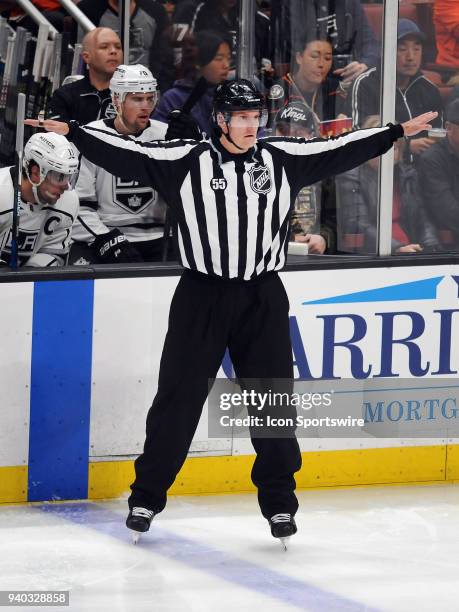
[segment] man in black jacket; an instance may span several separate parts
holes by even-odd
[[[126,64],[142,64],[148,67],[158,80],[160,90],[165,91],[172,83],[175,77],[173,69],[173,55],[169,40],[165,33],[170,23],[164,6],[156,0],[129,0],[130,19],[129,36],[130,49],[129,58],[125,58]],[[119,33],[119,0],[81,0],[77,6],[95,25],[111,28]]]
[[[454,250],[459,250],[459,98],[448,104],[446,111],[446,137],[431,146],[419,159],[419,168],[425,207],[428,214],[439,232],[439,236],[444,248]]]
[[[396,75],[397,81],[395,117],[397,121],[402,122],[429,110],[434,110],[438,112],[438,117],[433,123],[433,127],[442,127],[442,102],[438,88],[425,77],[421,71],[423,43],[426,38],[415,22],[407,19],[400,19],[398,26],[397,55]],[[347,99],[347,116],[352,116],[354,127],[359,129],[370,115],[380,115],[380,94],[381,72],[379,68],[373,68],[358,76]],[[410,141],[411,154],[418,155],[433,144],[433,140],[429,138],[426,133],[421,133]]]
[[[108,28],[97,28],[86,34],[82,41],[83,47],[82,57],[87,66],[88,72],[84,78],[59,88],[54,93],[50,101],[49,118],[64,121],[76,120],[83,125],[95,120],[113,118],[117,115],[112,102],[109,86],[110,80],[116,69],[123,62],[123,55],[121,43],[118,35],[112,30]]]
[[[338,211],[339,251],[370,254],[376,253],[377,248],[379,160],[375,158],[362,165],[336,177],[339,207]],[[411,253],[440,251],[441,247],[433,224],[427,217],[419,186],[419,175],[414,165],[403,161],[402,149],[405,144],[400,140],[394,144],[394,181],[392,215],[392,236],[391,243],[392,253]],[[370,116],[363,125],[364,129],[379,126],[379,116]]]

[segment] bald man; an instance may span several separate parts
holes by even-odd
[[[81,125],[100,119],[106,119],[115,117],[116,113],[111,101],[109,82],[115,70],[123,61],[122,45],[118,35],[110,28],[99,27],[87,33],[82,41],[83,47],[82,57],[87,67],[87,72],[83,79],[63,86],[56,90],[50,100],[48,116],[53,119],[64,121],[77,120]]]

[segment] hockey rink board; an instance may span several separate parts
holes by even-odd
[[[133,475],[133,459],[142,450],[146,413],[155,394],[161,351],[167,327],[168,308],[179,277],[138,278],[1,284],[2,318],[0,445],[0,502],[114,497],[126,492]],[[383,320],[391,319],[394,338],[408,337],[416,324],[418,335],[415,339],[425,377],[448,376],[455,378],[459,369],[459,344],[453,341],[459,328],[459,266],[433,266],[425,267],[283,272],[282,276],[289,299],[296,376],[351,378],[358,365],[346,344],[359,327],[358,351],[374,376],[389,369],[397,377],[419,376],[405,346],[394,344],[390,358],[383,349]],[[459,474],[459,462],[454,439],[320,439],[308,438],[300,441],[305,464],[297,479],[300,487],[374,483],[455,480]],[[249,440],[207,437],[207,416],[204,410],[188,459],[171,492],[196,493],[249,490],[253,451]]]

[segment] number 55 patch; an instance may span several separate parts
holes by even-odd
[[[225,190],[227,186],[227,182],[225,178],[212,178],[210,182],[210,186],[214,191]]]

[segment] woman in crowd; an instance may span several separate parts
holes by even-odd
[[[303,104],[314,113],[317,133],[319,122],[334,119],[339,113],[344,102],[344,93],[339,86],[339,79],[332,74],[333,53],[332,42],[328,39],[319,39],[315,34],[305,38],[300,48],[295,55],[296,70],[294,74],[288,73],[282,78],[281,82],[272,86],[269,93],[270,109],[273,118],[281,108],[291,102],[295,102]]]
[[[181,109],[188,98],[199,78],[204,77],[209,85],[207,90],[196,103],[191,111],[191,115],[203,132],[210,134],[212,122],[211,115],[213,95],[216,86],[227,79],[231,61],[231,40],[218,32],[206,30],[194,34],[194,36],[188,36],[183,47],[182,64],[182,70],[183,78],[175,81],[173,87],[163,94],[153,116],[154,119],[167,123],[170,112],[176,109]]]

